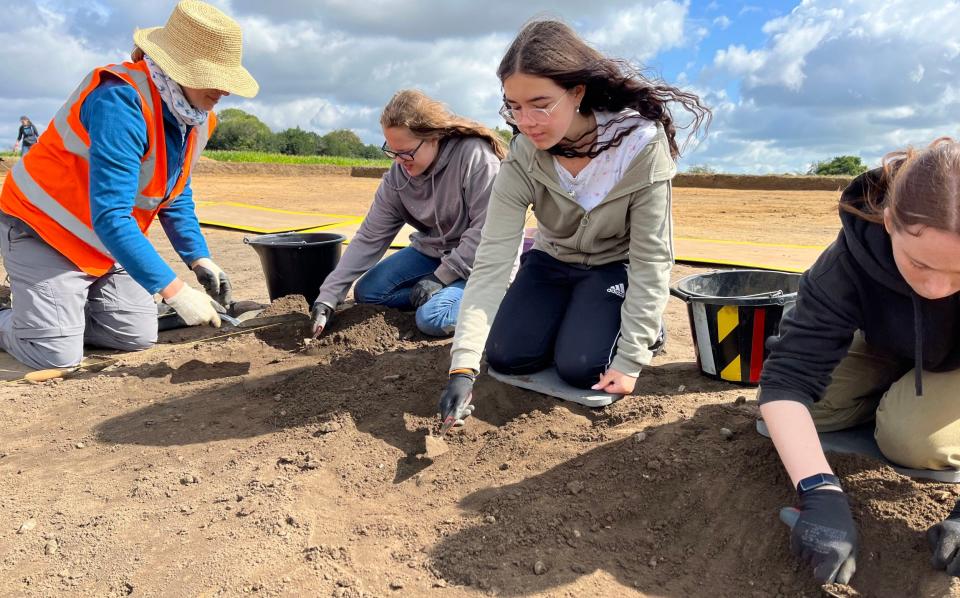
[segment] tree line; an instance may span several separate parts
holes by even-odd
[[[296,127],[275,133],[256,116],[236,108],[230,108],[218,113],[219,124],[207,147],[214,150],[229,150],[254,151],[292,155],[324,155],[376,159],[384,157],[380,147],[370,144],[364,144],[357,134],[348,129],[338,129],[322,135]],[[869,169],[858,156],[844,155],[813,163],[805,174],[814,175],[857,175]],[[687,169],[687,173],[706,174],[717,174],[709,165],[694,165]],[[508,144],[512,136],[512,132],[498,127],[496,131]]]
[[[348,129],[338,129],[322,135],[296,127],[283,130],[275,133],[256,116],[240,109],[230,108],[218,113],[218,125],[207,146],[210,150],[225,150],[252,151],[293,155],[323,155],[372,159],[385,158],[379,146],[363,143],[356,133]],[[495,130],[508,144],[513,134],[509,130],[497,128]]]
[[[847,155],[833,157],[828,160],[817,161],[810,165],[805,174],[809,175],[826,176],[856,176],[868,170],[869,166],[863,162],[859,156]],[[706,175],[719,174],[717,170],[707,164],[696,164],[687,168],[685,172],[689,174],[702,174]],[[804,174],[800,172],[784,174]]]
[[[375,159],[385,157],[378,146],[363,143],[356,133],[347,129],[334,130],[324,135],[294,127],[275,133],[256,116],[236,108],[230,108],[218,113],[218,125],[206,148],[214,150],[254,151],[292,155],[325,155]]]

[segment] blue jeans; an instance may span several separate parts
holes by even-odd
[[[395,308],[409,310],[413,308],[410,302],[410,291],[419,280],[433,273],[441,263],[441,259],[428,257],[411,247],[407,247],[384,259],[360,278],[354,289],[354,298],[359,303],[375,304]],[[450,335],[454,331],[466,280],[459,279],[436,293],[416,311],[416,325],[424,334],[441,337]]]

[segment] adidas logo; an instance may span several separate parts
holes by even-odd
[[[621,298],[625,297],[625,284],[617,284],[608,288],[606,291],[615,295]]]

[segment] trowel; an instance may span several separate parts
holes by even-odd
[[[468,416],[472,413],[474,407],[471,403],[472,397],[472,392],[465,397],[454,408],[444,419],[439,430],[439,434],[435,436],[430,432],[424,437],[425,449],[423,456],[432,460],[450,450],[445,441],[444,438],[449,431],[458,421]]]

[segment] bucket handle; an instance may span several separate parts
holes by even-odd
[[[742,299],[766,299],[777,300],[782,305],[785,294],[783,290],[752,294],[733,297],[725,297],[706,295],[693,295],[685,292],[675,287],[669,288],[670,294],[688,303],[693,298],[703,300],[719,300]]]

